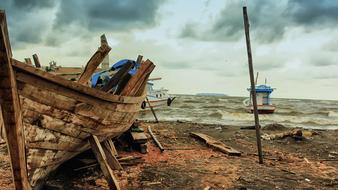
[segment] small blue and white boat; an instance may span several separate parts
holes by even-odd
[[[275,89],[270,86],[264,85],[258,85],[260,86],[255,86],[256,92],[257,105],[258,113],[263,114],[271,114],[275,112],[276,106],[272,104],[271,98],[271,94]],[[248,112],[253,113],[253,109],[251,92],[251,88],[247,88],[247,89],[250,93],[250,98],[247,99],[243,101],[244,106],[245,105]]]

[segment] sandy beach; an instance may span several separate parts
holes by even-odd
[[[223,189],[338,189],[338,183],[338,130],[310,130],[302,129],[303,139],[296,139],[292,137],[276,140],[262,140],[264,155],[264,164],[258,164],[255,136],[255,130],[242,130],[239,126],[213,125],[177,121],[175,122],[162,122],[158,123],[142,122],[141,127],[145,129],[150,125],[158,139],[166,150],[162,154],[150,138],[148,142],[148,154],[142,154],[136,151],[128,152],[119,150],[119,156],[140,156],[145,161],[137,165],[125,166],[123,171],[114,171],[118,179],[122,189]],[[91,167],[77,171],[73,170],[80,166],[65,163],[47,182],[48,189],[108,189],[108,186],[98,166]],[[189,132],[198,132],[207,134],[240,151],[242,156],[230,156],[208,147],[202,142],[191,137]],[[2,189],[12,189],[10,166],[5,144],[1,144],[0,181]],[[262,134],[274,134],[290,130],[277,125],[272,125],[262,129]]]

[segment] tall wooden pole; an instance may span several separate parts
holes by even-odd
[[[248,16],[246,7],[243,7],[244,26],[245,30],[246,41],[247,49],[248,61],[250,78],[251,86],[251,92],[253,105],[253,109],[255,121],[256,136],[257,142],[258,151],[259,159],[259,163],[262,164],[263,164],[263,156],[262,151],[261,140],[260,129],[258,112],[257,107],[256,91],[255,84],[254,73],[252,59],[251,47],[250,43],[249,24]]]

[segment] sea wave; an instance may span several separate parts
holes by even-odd
[[[242,125],[249,125],[253,124],[254,118],[252,114],[246,112],[246,110],[242,103],[244,97],[208,97],[186,96],[177,96],[171,107],[163,107],[155,110],[159,120],[166,120],[170,121],[181,120],[196,122],[219,124]],[[275,114],[263,115],[259,115],[262,124],[279,123],[291,127],[326,128],[338,128],[338,101],[306,100],[301,100],[277,99],[272,101],[276,104],[277,108]],[[153,119],[151,112],[145,112],[140,115],[140,119]]]

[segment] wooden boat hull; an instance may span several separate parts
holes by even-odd
[[[271,114],[275,112],[276,107],[273,105],[257,105],[257,109],[259,114]],[[249,113],[253,113],[253,106],[247,106],[247,110]]]
[[[44,78],[45,72],[14,60],[13,68],[15,72],[18,91],[23,117],[26,152],[28,177],[32,187],[38,185],[52,171],[56,169],[59,165],[80,153],[90,148],[87,138],[92,135],[96,135],[101,140],[116,137],[128,130],[136,118],[142,102],[145,98],[145,94],[139,97],[129,97],[129,102],[120,97],[115,97],[116,103],[111,99],[101,99],[93,94],[79,93],[78,89],[67,88],[56,81],[49,81]],[[61,80],[59,77],[55,79]],[[90,88],[83,88],[89,90]]]

